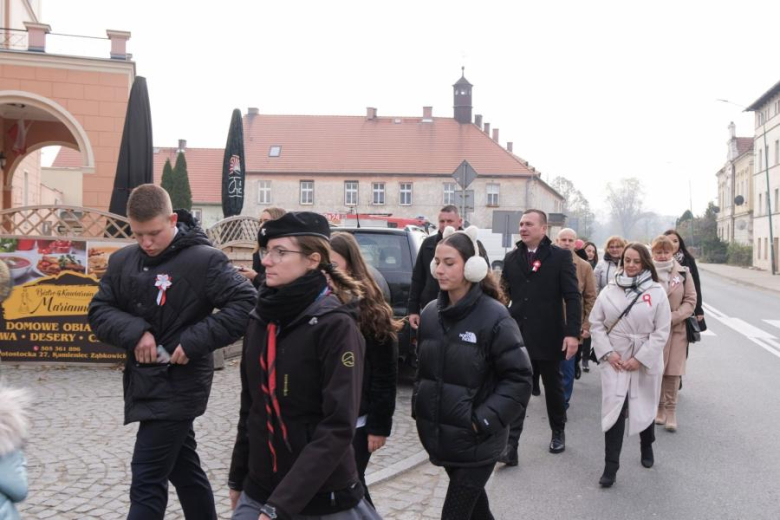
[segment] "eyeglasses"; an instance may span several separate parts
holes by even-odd
[[[281,262],[285,255],[289,253],[294,253],[303,255],[307,255],[303,251],[289,250],[279,248],[275,248],[270,250],[264,249],[261,250],[261,253],[264,258],[269,258],[273,263],[277,263]]]

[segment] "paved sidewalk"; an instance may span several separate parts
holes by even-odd
[[[697,263],[697,267],[703,271],[717,275],[737,283],[775,292],[780,292],[780,275],[773,275],[767,271],[742,267],[719,264]],[[702,290],[706,295],[706,291]]]
[[[18,366],[5,363],[0,366],[0,371],[10,384],[29,387],[36,393],[31,436],[25,449],[28,460],[30,494],[19,510],[23,518],[98,520],[123,519],[127,515],[131,457],[137,425],[123,426],[122,371],[118,368]],[[224,370],[216,372],[209,407],[205,415],[196,420],[195,429],[201,461],[213,487],[220,518],[230,519],[227,479],[238,416],[240,381],[237,360],[230,360]],[[419,453],[421,449],[410,413],[411,386],[402,382],[399,386],[397,409],[394,419],[394,430],[385,447],[372,456],[367,475],[391,466]],[[166,519],[183,519],[175,491],[171,485]]]

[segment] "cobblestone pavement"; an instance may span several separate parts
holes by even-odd
[[[441,512],[449,482],[447,475],[443,469],[427,462],[397,477],[371,487],[371,496],[383,520],[437,520],[441,518]]]
[[[10,384],[32,387],[37,397],[31,436],[26,447],[30,485],[29,497],[20,507],[23,518],[88,519],[107,520],[125,518],[127,512],[131,461],[136,425],[123,426],[122,369],[83,367],[40,367],[3,364],[0,369]],[[228,361],[224,370],[216,372],[208,412],[196,421],[195,429],[201,461],[213,486],[220,518],[230,518],[228,491],[226,484],[238,413],[240,386],[237,360]],[[409,414],[411,388],[403,382],[399,387],[398,402],[393,433],[385,447],[373,456],[367,474],[378,471],[420,452],[415,426]],[[171,486],[167,518],[183,518],[175,492]],[[390,497],[390,502],[380,501],[382,508],[394,507],[391,491],[380,483],[377,488],[378,495]]]

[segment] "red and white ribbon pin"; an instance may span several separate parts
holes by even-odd
[[[166,274],[158,274],[156,278],[155,286],[159,289],[156,301],[158,306],[164,305],[166,301],[166,292],[172,285],[172,280],[170,276]]]
[[[532,265],[532,272],[537,272],[539,269],[541,265],[541,264],[540,260],[535,260]]]
[[[645,302],[649,305],[647,306],[652,306],[651,297],[649,294],[645,294],[642,299]]]

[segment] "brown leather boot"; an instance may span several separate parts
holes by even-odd
[[[655,420],[655,425],[665,425],[666,421],[666,413],[665,402],[661,401],[658,406],[657,414]]]
[[[666,395],[666,420],[665,427],[666,431],[673,432],[677,431],[678,425],[676,415],[676,408],[679,386],[680,376],[664,376],[664,384],[667,388]]]

